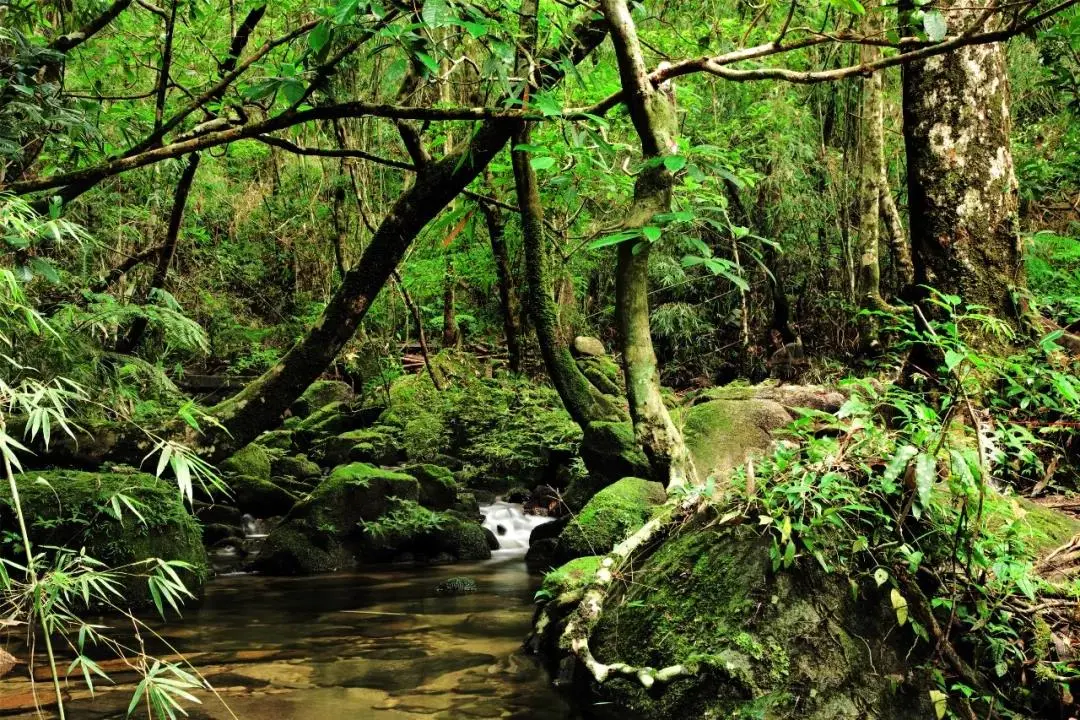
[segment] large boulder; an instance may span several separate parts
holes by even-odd
[[[468,520],[455,514],[432,511],[413,501],[396,500],[388,514],[364,525],[360,556],[368,562],[384,562],[405,559],[427,562],[450,562],[464,560],[482,560],[492,557],[485,529],[477,522]]]
[[[591,689],[615,714],[628,713],[644,720],[691,718],[797,717],[807,720],[860,720],[865,717],[892,720],[924,720],[935,717],[924,676],[911,670],[921,658],[906,659],[913,646],[906,633],[896,631],[896,616],[885,589],[866,587],[856,598],[847,579],[818,572],[813,566],[795,573],[772,573],[768,540],[746,527],[736,529],[687,529],[674,535],[636,569],[635,575],[647,581],[617,583],[589,645],[598,661],[661,668],[688,662],[696,671],[650,691],[634,678],[615,677]],[[582,558],[548,576],[544,584],[549,626],[529,643],[552,659],[559,656],[560,608],[572,608],[595,570],[595,558]]]
[[[558,537],[555,548],[555,560],[560,563],[577,557],[604,554],[644,524],[651,516],[655,508],[665,502],[666,494],[662,484],[629,476],[599,491],[576,516],[571,518]]]
[[[354,421],[350,407],[346,402],[334,401],[318,409],[292,427],[294,444],[302,449],[308,447],[316,441],[325,437],[343,432],[352,428]]]
[[[333,402],[350,403],[355,399],[355,394],[351,386],[343,382],[334,380],[318,380],[310,385],[304,392],[289,408],[290,412],[295,416],[305,418],[317,409],[322,408]]]
[[[404,458],[402,445],[395,429],[387,426],[375,426],[370,428],[352,430],[324,440],[313,449],[312,454],[324,467],[331,467],[352,461],[357,462],[368,462],[373,464],[386,466],[396,464]]]
[[[573,340],[571,347],[574,354],[580,356],[602,356],[606,355],[606,350],[602,342],[598,338],[587,336],[576,336]]]
[[[378,468],[362,462],[339,466],[323,480],[308,497],[295,505],[285,520],[270,533],[261,550],[255,564],[256,569],[273,574],[314,574],[353,566],[363,539],[364,524],[376,520],[389,511],[395,499],[415,502],[418,497],[418,483],[412,476]]]
[[[435,510],[447,510],[453,508],[458,501],[458,486],[452,471],[442,466],[431,464],[416,464],[403,467],[404,471],[416,478],[419,484],[419,503],[425,507]]]
[[[766,452],[773,442],[773,432],[790,424],[794,419],[783,406],[774,400],[750,399],[717,399],[687,408],[682,416],[684,437],[695,463],[698,474],[703,478],[711,476],[721,477],[744,462],[751,454]]]
[[[151,597],[143,569],[131,566],[152,558],[188,563],[192,569],[181,572],[181,577],[189,590],[198,595],[208,574],[208,564],[199,524],[186,508],[176,485],[148,474],[135,472],[85,472],[70,470],[52,470],[15,475],[15,479],[31,539],[38,551],[49,553],[51,547],[84,548],[87,555],[100,561],[110,568],[125,567],[123,602],[134,609],[151,605]],[[0,527],[16,528],[12,498],[7,482],[0,484]],[[9,556],[10,561],[24,562],[24,558]],[[129,502],[139,509],[138,515],[129,508]]]
[[[273,477],[286,477],[302,482],[314,480],[321,475],[321,468],[304,454],[298,454],[291,456],[283,456],[272,458],[271,465],[271,473]]]
[[[219,464],[219,470],[227,476],[244,476],[260,480],[269,480],[271,476],[271,465],[270,456],[266,449],[258,444],[253,443],[246,446]]]

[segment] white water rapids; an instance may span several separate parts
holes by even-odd
[[[481,506],[480,511],[484,517],[483,526],[494,533],[499,542],[500,550],[513,551],[518,555],[529,548],[529,538],[532,531],[537,526],[551,521],[551,518],[524,514],[522,505],[498,501],[489,505]]]

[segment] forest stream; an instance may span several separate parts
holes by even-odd
[[[196,719],[261,718],[280,720],[312,720],[339,717],[384,720],[411,718],[511,718],[535,720],[563,720],[580,717],[554,688],[540,664],[522,652],[521,643],[530,628],[540,577],[528,574],[523,560],[530,530],[546,519],[522,515],[520,506],[498,503],[482,508],[487,526],[499,535],[502,547],[488,561],[447,566],[385,569],[309,577],[282,578],[242,574],[221,576],[208,583],[204,601],[179,620],[157,629],[165,640],[181,651],[220,694],[220,701],[208,692],[200,693],[201,706],[188,706],[189,716]],[[68,717],[77,720],[124,717],[132,688],[117,671],[118,686],[102,686],[95,700],[80,686],[68,706]],[[478,591],[453,597],[438,594],[437,585],[451,577],[473,578]],[[0,683],[0,715],[4,699],[26,694],[29,681],[12,677]],[[36,717],[27,713],[8,716],[17,720]]]

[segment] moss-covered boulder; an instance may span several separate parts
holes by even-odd
[[[666,495],[662,484],[628,476],[597,493],[576,516],[571,519],[557,538],[555,550],[555,560],[560,563],[577,557],[604,554],[646,522],[656,507],[664,503]]]
[[[419,503],[425,507],[436,510],[447,510],[453,508],[458,501],[458,486],[452,471],[442,466],[431,464],[417,464],[405,466],[403,470],[417,479],[419,486]]]
[[[233,503],[242,513],[249,514],[257,518],[266,518],[282,516],[289,512],[298,498],[293,492],[272,480],[253,477],[244,475],[227,478]]]
[[[318,380],[310,385],[304,392],[289,408],[292,415],[303,418],[308,417],[313,412],[334,402],[349,403],[355,399],[355,394],[350,385],[340,381],[330,380]]]
[[[573,559],[552,570],[544,575],[541,591],[541,596],[550,599],[554,599],[567,594],[572,594],[583,590],[593,579],[601,561],[601,556],[593,555]]]
[[[292,429],[296,446],[302,449],[308,447],[316,441],[325,437],[343,432],[349,429],[353,422],[349,404],[339,401],[334,401],[318,409],[295,425]]]
[[[581,371],[593,386],[597,388],[601,393],[620,399],[624,397],[624,385],[622,371],[618,364],[608,356],[585,356],[577,359],[576,363]]]
[[[388,513],[374,521],[363,524],[363,539],[359,554],[367,562],[386,562],[405,559],[433,563],[488,559],[491,555],[486,531],[478,522],[450,513],[430,510],[414,501],[395,499]]]
[[[321,474],[321,469],[319,465],[303,454],[288,456],[283,456],[272,458],[271,465],[271,473],[273,477],[287,477],[301,482],[317,479]]]
[[[742,464],[751,453],[767,451],[773,440],[773,432],[790,424],[794,420],[784,407],[775,401],[751,398],[735,400],[719,399],[695,405],[685,410],[682,416],[684,439],[694,459],[697,471],[701,477],[711,476],[722,477],[733,468]]]
[[[889,602],[887,590],[863,586],[855,596],[846,578],[825,575],[810,567],[791,573],[772,573],[768,540],[745,528],[685,530],[671,538],[635,570],[646,582],[616,583],[590,645],[598,661],[660,668],[684,663],[695,672],[647,691],[638,680],[614,676],[601,686],[589,683],[583,671],[577,677],[615,711],[646,720],[754,718],[798,718],[806,720],[861,720],[866,717],[893,720],[924,720],[935,717],[924,676],[914,669],[920,663],[907,633],[897,630],[896,615]],[[595,558],[580,559],[581,568],[562,567],[545,581],[551,610],[576,603],[573,593],[589,581]],[[531,646],[555,653],[560,622],[550,622]]]
[[[295,504],[285,520],[270,533],[254,566],[262,572],[278,574],[314,574],[352,566],[356,563],[364,538],[364,524],[378,519],[393,507],[394,499],[416,502],[419,493],[417,480],[409,475],[382,469],[361,462],[339,466],[323,480],[307,498]]]
[[[133,472],[83,472],[71,470],[52,470],[17,475],[16,480],[31,539],[38,549],[53,547],[85,548],[87,554],[111,567],[127,566],[152,558],[189,563],[193,570],[181,574],[189,590],[198,595],[208,574],[208,564],[199,524],[186,508],[175,485],[148,474]],[[147,607],[151,602],[145,577],[129,577],[124,580],[124,602],[133,607]],[[0,484],[0,528],[15,528],[14,510],[7,482]],[[0,546],[5,557],[22,563],[12,545]],[[125,497],[138,504],[141,520],[127,508]],[[120,518],[115,515],[118,503],[122,514]],[[129,568],[127,572],[140,573]]]
[[[651,472],[651,467],[645,455],[636,442],[632,425],[628,422],[617,422],[600,421],[590,423],[586,426],[579,453],[589,473],[568,489],[567,500],[571,508],[579,507],[600,489],[624,477],[648,477]]]
[[[271,465],[270,456],[265,447],[253,443],[246,446],[219,464],[219,470],[227,476],[244,476],[255,479],[268,481],[271,476]]]
[[[294,431],[285,427],[265,432],[257,437],[254,443],[268,449],[280,450],[287,453],[293,451],[295,447],[294,440]]]
[[[404,459],[403,448],[396,429],[382,425],[368,428],[353,430],[328,438],[313,448],[312,454],[323,466],[330,467],[349,462],[366,462],[386,466],[393,465]]]

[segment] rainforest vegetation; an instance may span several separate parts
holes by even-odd
[[[403,718],[1072,718],[1080,714],[1080,19],[1077,0],[277,0],[0,0],[0,717]]]

